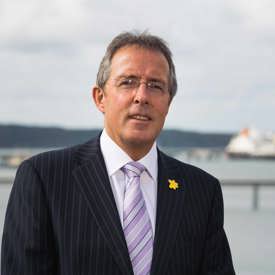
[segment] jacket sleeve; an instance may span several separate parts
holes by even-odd
[[[212,206],[208,222],[207,235],[205,243],[204,250],[202,269],[201,275],[235,275],[234,266],[233,268],[232,258],[229,245],[224,229],[224,212],[222,192],[221,190],[220,183],[217,181],[216,187],[212,201]]]
[[[35,275],[53,275],[57,274],[57,254],[54,245],[54,236],[47,204],[47,202],[43,188],[42,180],[30,161],[25,161],[19,166],[9,199],[4,226],[2,242],[1,263],[1,275]]]

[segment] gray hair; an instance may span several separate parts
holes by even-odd
[[[143,33],[135,32],[123,32],[114,38],[111,42],[107,48],[106,52],[101,62],[98,70],[96,83],[100,88],[104,88],[106,83],[109,78],[111,71],[111,62],[114,55],[119,49],[126,46],[135,45],[149,50],[158,51],[164,55],[168,63],[169,67],[169,82],[168,87],[171,99],[175,96],[177,89],[177,81],[176,77],[175,68],[172,58],[172,54],[166,42],[162,39],[156,36],[152,35],[147,32],[141,32]]]

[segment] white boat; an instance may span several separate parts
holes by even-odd
[[[240,131],[237,135],[233,136],[228,144],[225,149],[226,153],[229,157],[238,158],[258,158],[271,159],[275,159],[275,133],[262,133],[254,129],[249,128],[245,128]]]

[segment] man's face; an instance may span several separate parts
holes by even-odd
[[[104,120],[105,128],[110,137],[126,152],[132,148],[143,148],[148,152],[162,128],[169,108],[170,99],[170,95],[168,91],[168,82],[169,68],[167,60],[162,53],[135,46],[128,46],[120,49],[116,52],[112,59],[110,76],[103,90],[97,106],[104,114]]]

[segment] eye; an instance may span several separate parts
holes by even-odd
[[[137,79],[130,77],[126,78],[124,78],[119,81],[119,87],[130,88],[135,87],[139,84],[138,83]]]
[[[149,81],[147,84],[148,88],[149,88],[156,91],[164,91],[165,89],[164,84],[160,82],[154,81]]]

